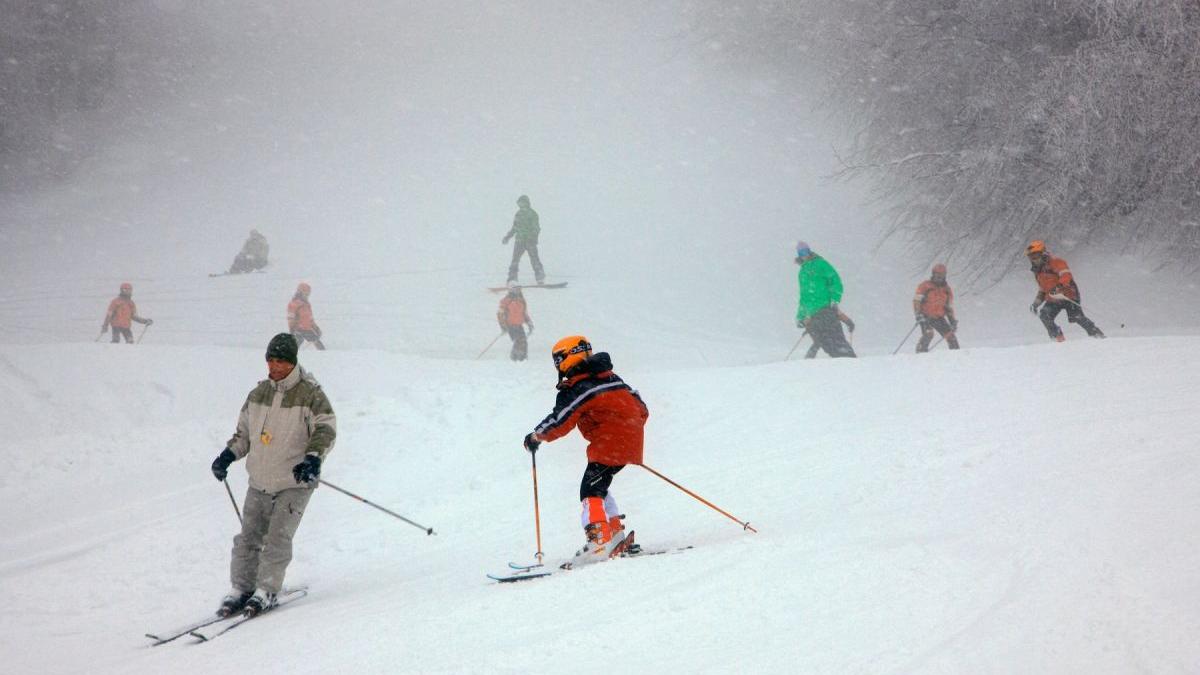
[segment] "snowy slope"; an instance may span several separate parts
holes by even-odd
[[[207,23],[181,24],[222,49],[174,62],[195,76],[165,82],[176,99],[130,96],[117,133],[60,185],[0,197],[0,418],[7,432],[0,440],[0,661],[4,672],[99,673],[270,670],[297,672],[612,672],[729,672],[910,673],[1021,672],[1200,672],[1196,441],[1200,302],[1196,282],[1127,252],[1073,252],[1070,258],[1091,314],[1113,339],[1092,342],[1071,326],[1066,344],[1051,344],[1026,308],[1034,293],[1015,241],[1013,274],[992,288],[958,289],[963,352],[889,356],[911,324],[911,293],[930,263],[878,242],[879,227],[850,188],[828,184],[831,139],[784,86],[720,71],[695,53],[721,49],[691,34],[675,3],[616,13],[607,5],[358,2],[352,13],[319,1],[150,4]],[[246,393],[264,374],[263,352],[298,281],[312,283],[314,310],[331,350],[300,355],[325,386],[339,415],[339,440],[323,477],[438,531],[432,537],[328,489],[319,490],[300,530],[288,582],[311,585],[310,598],[208,645],[148,648],[142,635],[210,611],[225,590],[235,514],[207,467],[229,436]],[[614,491],[646,546],[696,546],[682,555],[625,560],[513,587],[490,584],[484,575],[535,553],[530,466],[519,440],[553,404],[550,343],[578,331],[591,337],[650,404],[647,463],[760,529],[753,535],[635,466],[618,475]],[[793,244],[804,237],[842,271],[860,361],[781,361],[796,338]],[[509,251],[499,242],[524,191],[541,213],[546,270],[568,289],[527,293],[536,327],[527,364],[507,361],[505,339],[475,361],[497,330],[493,317]],[[581,544],[577,496],[584,444],[574,435],[539,453],[543,547],[554,558]],[[126,279],[151,327],[137,348],[92,343],[109,299]],[[268,273],[208,279],[227,265],[251,226],[265,231],[273,246]],[[244,467],[235,465],[230,483],[244,491]],[[511,38],[534,30],[539,50]]]
[[[141,632],[177,623],[211,607],[224,590],[235,516],[206,467],[231,429],[241,398],[262,369],[259,350],[105,345],[3,347],[0,379],[14,393],[21,438],[4,441],[11,462],[0,478],[5,535],[0,552],[0,582],[9,607],[0,620],[9,672],[209,672],[257,662],[299,672],[608,672],[605,645],[619,644],[638,671],[971,672],[1191,672],[1200,664],[1196,530],[1200,526],[1194,395],[1196,338],[1075,341],[1026,347],[734,368],[652,368],[615,353],[616,365],[650,402],[647,463],[758,527],[753,535],[646,473],[629,467],[613,487],[645,544],[697,546],[678,556],[621,561],[517,586],[493,586],[483,575],[534,553],[530,467],[518,440],[553,400],[548,370],[496,361],[477,363],[370,352],[304,353],[338,407],[341,435],[324,477],[437,530],[433,538],[329,490],[319,490],[303,525],[288,580],[312,585],[311,598],[210,645],[147,648]],[[583,444],[574,438],[544,447],[539,464],[544,546],[551,556],[569,554],[579,543],[576,494]],[[240,465],[231,482],[245,486]]]

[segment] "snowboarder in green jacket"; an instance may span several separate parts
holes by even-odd
[[[544,282],[545,273],[538,252],[538,239],[540,231],[540,224],[537,212],[531,208],[529,196],[522,195],[517,199],[518,210],[515,214],[512,227],[502,239],[502,244],[506,244],[515,237],[512,258],[507,279],[508,283],[517,281],[519,264],[524,253],[528,252],[531,264],[534,271],[536,283],[540,285]]]
[[[841,327],[838,305],[842,296],[843,288],[840,276],[829,262],[813,252],[806,242],[802,241],[797,244],[795,261],[800,267],[798,277],[800,298],[796,316],[796,326],[805,329],[817,345],[832,357],[856,357],[854,350],[847,341]]]

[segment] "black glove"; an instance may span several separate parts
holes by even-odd
[[[154,323],[152,319],[146,319],[145,321],[145,325],[148,326],[152,325]]]
[[[318,455],[307,454],[302,461],[293,467],[292,473],[297,483],[311,483],[315,482],[319,479],[321,463],[321,459]]]
[[[1041,302],[1035,300],[1030,306],[1030,310],[1032,314],[1037,315],[1041,306]]]
[[[537,451],[541,443],[540,441],[536,440],[534,433],[528,433],[524,439],[524,446],[526,450],[532,453]]]
[[[530,322],[526,324],[528,327],[527,332],[527,336],[531,336],[534,330],[534,325]]]
[[[225,448],[216,458],[211,465],[211,470],[215,478],[219,481],[223,481],[226,479],[229,465],[236,461],[236,456],[229,448]]]
[[[853,333],[855,329],[855,324],[851,319],[847,318],[844,322],[847,327],[849,332]]]
[[[952,331],[956,331],[957,330],[958,322],[956,318],[952,317],[949,320],[952,330]]]
[[[513,235],[511,234],[507,234],[509,235],[505,235],[502,239],[502,244],[507,244],[511,239]]]

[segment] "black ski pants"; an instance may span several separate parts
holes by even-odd
[[[935,330],[946,339],[948,348],[952,350],[960,349],[956,336],[955,329],[944,315],[943,317],[925,317],[921,324],[922,334],[916,346],[916,353],[924,353],[929,351],[929,347]]]
[[[1046,328],[1050,337],[1055,338],[1062,334],[1061,328],[1055,323],[1055,319],[1060,312],[1065,310],[1069,322],[1078,324],[1091,336],[1102,335],[1101,331],[1089,318],[1085,316],[1081,305],[1070,301],[1058,301],[1050,300],[1045,303],[1039,313],[1039,317]]]
[[[510,358],[515,361],[521,361],[526,360],[528,349],[527,337],[523,325],[511,325],[506,327],[507,332],[513,343],[510,353]]]
[[[523,255],[527,252],[534,271],[536,283],[542,283],[545,276],[543,266],[538,251],[538,242],[537,238],[525,240],[518,238],[514,242],[512,258],[508,273],[508,281],[516,281],[518,277],[519,264]]]
[[[834,358],[847,357],[856,358],[856,354],[846,338],[836,308],[830,306],[819,311],[809,319],[808,330],[815,343],[830,356]]]
[[[603,498],[607,496],[609,488],[616,473],[622,470],[625,466],[611,466],[589,461],[586,467],[581,484],[580,493],[580,501],[593,497]]]
[[[312,342],[317,350],[325,350],[326,348],[318,335],[315,331],[296,330],[291,334],[296,338],[298,347],[301,347],[306,340]]]
[[[112,334],[111,343],[120,343],[122,336],[126,343],[132,344],[134,341],[131,328],[127,327],[121,328],[114,326],[111,327]]]

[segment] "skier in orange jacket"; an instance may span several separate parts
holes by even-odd
[[[325,346],[321,340],[322,331],[314,320],[311,305],[308,300],[312,286],[302,281],[298,286],[294,295],[287,308],[287,318],[289,331],[297,340],[298,348],[306,340],[311,341],[318,350],[325,350]]]
[[[535,453],[540,444],[561,438],[577,427],[588,442],[586,467],[580,488],[581,520],[588,541],[575,557],[588,560],[598,560],[618,553],[635,544],[626,540],[623,518],[609,489],[614,476],[628,464],[641,464],[643,459],[644,426],[649,416],[648,409],[636,391],[614,373],[611,359],[607,353],[592,353],[592,346],[585,336],[575,335],[560,339],[551,350],[558,377],[556,406],[524,440],[525,449]]]
[[[101,334],[108,330],[111,324],[112,332],[111,343],[119,343],[122,336],[128,344],[134,343],[131,327],[131,322],[136,322],[148,326],[153,324],[153,319],[143,318],[138,315],[136,305],[132,300],[132,285],[127,282],[120,284],[119,295],[110,302],[101,330]]]
[[[1034,239],[1028,246],[1026,250],[1039,290],[1030,308],[1031,312],[1039,316],[1051,338],[1063,343],[1065,337],[1061,329],[1054,321],[1060,311],[1066,311],[1069,322],[1078,324],[1083,327],[1089,336],[1096,338],[1105,338],[1104,334],[1083,312],[1080,292],[1066,261],[1049,254],[1043,241]]]
[[[527,334],[524,326],[528,326],[528,335],[532,334],[534,328],[533,323],[527,309],[527,305],[520,287],[515,281],[509,281],[508,286],[508,293],[500,301],[497,313],[497,318],[501,331],[508,333],[513,342],[510,358],[515,361],[522,361],[526,359],[528,350]]]
[[[953,292],[946,280],[947,269],[944,264],[938,263],[932,269],[931,278],[918,285],[913,300],[913,309],[917,324],[921,327],[922,335],[916,346],[916,353],[927,352],[935,330],[946,340],[949,349],[954,350],[959,349],[956,333],[958,322],[955,316],[953,304]]]

